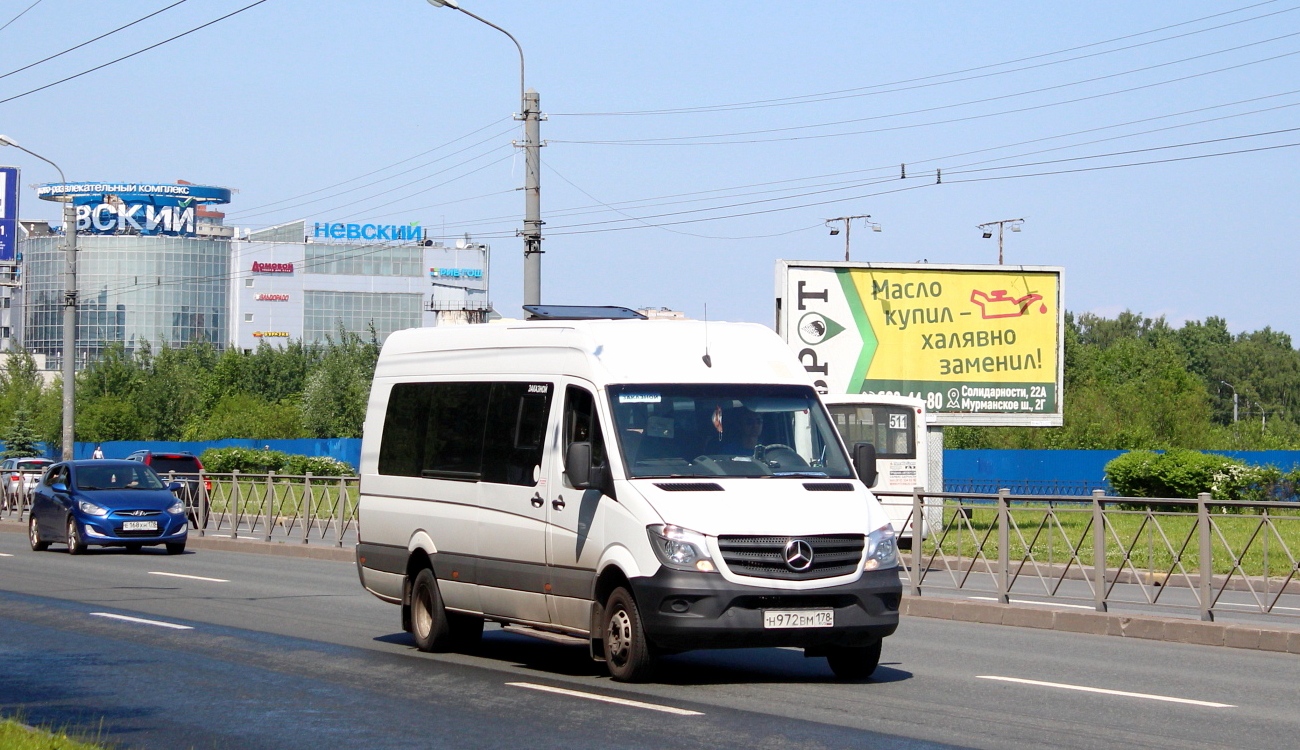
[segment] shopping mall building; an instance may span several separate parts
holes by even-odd
[[[229,189],[180,184],[86,183],[39,185],[38,198],[71,201],[77,208],[77,367],[117,342],[132,350],[143,342],[179,346],[201,340],[251,351],[263,341],[273,345],[297,339],[318,343],[342,329],[367,336],[372,326],[381,340],[397,329],[484,321],[493,314],[488,297],[489,247],[465,240],[448,246],[427,239],[419,224],[350,223],[302,220],[254,232],[224,225],[224,214],[215,208],[230,201]],[[23,221],[19,235],[14,287],[5,287],[0,322],[12,321],[8,337],[36,354],[46,370],[61,367],[66,254],[64,233],[45,222]]]

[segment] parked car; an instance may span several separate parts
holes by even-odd
[[[182,485],[179,495],[187,504],[187,517],[195,527],[206,526],[208,515],[205,508],[201,524],[198,518],[198,512],[201,505],[201,490],[211,493],[211,480],[202,477],[203,465],[198,458],[187,452],[156,452],[148,450],[139,450],[128,455],[126,460],[140,462],[153,469],[163,480],[168,481],[173,478]]]
[[[124,547],[135,553],[146,545],[165,545],[168,555],[184,552],[187,538],[186,505],[176,494],[182,488],[179,483],[165,484],[153,469],[140,463],[121,460],[82,460],[53,464],[44,474],[34,490],[29,518],[29,542],[34,551],[46,550],[52,542],[66,544],[69,554],[82,554],[90,545]]]
[[[36,457],[6,458],[0,465],[0,499],[5,509],[18,509],[21,498],[30,497],[31,492],[38,482],[44,469],[53,463],[51,459]]]

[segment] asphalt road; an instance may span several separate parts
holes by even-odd
[[[613,683],[582,647],[492,628],[477,654],[421,654],[400,629],[398,611],[361,590],[351,564],[210,551],[179,555],[106,551],[71,558],[60,547],[34,554],[22,535],[0,532],[0,713],[34,723],[73,727],[129,747],[173,748],[522,747],[998,748],[1063,747],[1273,748],[1294,746],[1300,734],[1300,658],[1288,655],[909,618],[885,644],[883,662],[871,682],[837,683],[823,661],[786,649],[693,652],[664,660],[659,683],[631,686]]]

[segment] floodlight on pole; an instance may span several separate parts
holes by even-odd
[[[444,7],[456,10],[506,35],[516,47],[519,57],[521,113],[515,117],[525,123],[524,143],[514,143],[525,150],[525,209],[524,228],[521,233],[524,239],[524,283],[523,296],[525,305],[540,305],[542,223],[540,212],[540,96],[535,90],[525,88],[525,61],[522,47],[516,38],[503,28],[459,6],[458,0],[426,0],[433,7]]]
[[[998,229],[998,264],[1002,265],[1004,260],[1003,251],[1003,245],[1004,229],[1009,229],[1013,232],[1020,232],[1025,218],[1017,218],[1015,219],[1007,219],[988,222],[977,226],[982,232],[982,238],[989,239],[992,237],[992,227],[996,225]]]
[[[830,235],[834,236],[840,233],[840,229],[832,225],[833,222],[843,222],[845,238],[845,261],[850,262],[850,250],[851,222],[856,219],[864,219],[868,228],[875,232],[882,232],[881,225],[870,221],[870,215],[853,215],[851,216],[838,217],[825,220],[825,225],[830,228]]]
[[[77,281],[76,242],[77,238],[76,209],[71,196],[64,195],[56,199],[63,203],[66,260],[63,322],[62,385],[62,460],[74,459],[75,431],[75,368]],[[61,183],[68,184],[61,168],[54,162],[17,144],[13,139],[0,134],[0,147],[13,147],[53,166],[59,174]]]

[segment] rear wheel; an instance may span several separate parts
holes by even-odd
[[[612,592],[604,608],[605,625],[603,642],[607,666],[614,680],[622,682],[639,682],[647,680],[651,675],[653,667],[652,653],[646,639],[638,608],[630,591],[621,587]]]
[[[187,544],[183,541],[178,543],[166,543],[165,545],[166,551],[168,555],[179,555],[184,553]]]
[[[874,644],[862,647],[833,647],[827,653],[827,660],[830,667],[836,676],[843,680],[859,680],[868,678],[876,669],[880,661],[882,643],[878,639]]]
[[[33,517],[29,517],[29,543],[33,551],[43,551],[48,549],[50,543],[41,540],[39,532],[39,526],[37,520]]]
[[[424,568],[416,575],[411,592],[411,630],[418,649],[425,652],[446,651],[452,647],[451,628],[432,569]]]
[[[66,537],[67,550],[69,554],[75,555],[82,554],[86,551],[86,545],[82,539],[75,518],[69,517],[67,524]]]

